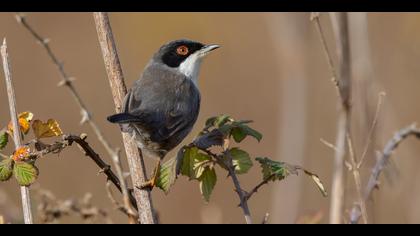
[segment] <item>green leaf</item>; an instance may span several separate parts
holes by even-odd
[[[233,160],[233,164],[235,167],[235,173],[240,174],[244,174],[248,172],[249,170],[253,165],[252,161],[248,153],[238,148],[233,148],[229,150]]]
[[[218,116],[215,120],[214,122],[214,126],[219,127],[220,127],[225,124],[230,120],[232,120],[232,118],[230,116],[222,114],[223,115]]]
[[[15,162],[15,164],[13,170],[15,178],[16,178],[19,185],[24,186],[28,186],[35,182],[38,176],[39,172],[36,166],[25,162]]]
[[[245,139],[247,135],[245,131],[243,131],[245,130],[239,127],[235,127],[234,129],[233,127],[231,134],[235,141],[235,142],[239,143]]]
[[[192,178],[193,180],[195,175],[194,170],[194,159],[195,157],[198,153],[198,148],[194,147],[189,147],[191,148],[185,148],[184,154],[182,160],[181,170],[181,174],[190,178],[190,181]]]
[[[289,174],[290,176],[290,171],[288,170],[287,165],[286,163],[282,162],[273,161],[266,157],[262,158],[263,157],[257,157],[256,160],[260,163],[262,170],[263,176],[263,180],[271,180],[273,181],[278,180],[282,180],[288,176]]]
[[[200,153],[198,153],[193,161],[193,167],[195,175],[194,177],[197,179],[199,179],[202,175],[208,163],[209,165],[210,163],[211,157],[206,154]]]
[[[253,137],[259,141],[257,142],[260,142],[262,138],[262,134],[255,130],[244,124],[241,124],[239,127],[242,129],[245,134]]]
[[[170,187],[174,184],[177,177],[176,170],[177,162],[177,158],[171,158],[161,166],[159,174],[159,177],[157,181],[156,186],[165,192],[165,194],[169,193]]]
[[[5,181],[9,180],[13,173],[13,159],[11,158],[7,158],[9,159],[5,159],[0,162],[0,181]]]
[[[4,149],[8,142],[8,137],[9,137],[7,132],[4,132],[0,134],[0,150]]]
[[[282,180],[291,174],[297,175],[299,171],[303,171],[306,175],[310,176],[313,181],[324,197],[329,196],[324,186],[319,177],[315,174],[301,167],[296,165],[292,165],[284,162],[279,162],[271,160],[268,158],[263,158],[259,157],[255,159],[260,163],[262,168],[263,180],[273,181],[278,180]]]
[[[209,202],[210,197],[215,185],[217,180],[217,176],[214,168],[210,168],[208,165],[203,172],[199,180],[200,182],[200,191],[202,195],[206,202]]]

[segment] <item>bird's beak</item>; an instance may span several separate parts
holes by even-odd
[[[215,44],[210,44],[212,45],[207,45],[203,47],[200,51],[201,51],[201,55],[204,56],[208,54],[210,52],[218,48],[220,48],[220,46]]]

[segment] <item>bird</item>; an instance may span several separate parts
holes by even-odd
[[[108,122],[119,124],[122,131],[131,134],[133,139],[144,154],[157,160],[156,166],[150,179],[138,187],[142,189],[153,189],[157,183],[161,162],[165,155],[182,142],[191,131],[199,115],[201,97],[198,82],[199,72],[203,59],[211,52],[221,46],[214,44],[205,44],[187,39],[180,39],[168,42],[159,48],[145,67],[139,79],[135,81],[124,98],[122,112],[107,117]]]

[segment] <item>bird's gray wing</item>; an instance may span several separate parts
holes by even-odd
[[[151,67],[146,70],[140,80],[135,84],[127,95],[125,101],[125,112],[137,117],[138,119],[137,125],[139,125],[144,129],[149,132],[152,141],[160,143],[168,141],[169,138],[172,137],[170,146],[176,145],[188,134],[196,120],[198,115],[200,100],[199,91],[192,82],[183,75],[178,73],[162,73],[161,70],[159,78],[156,78],[156,68]]]

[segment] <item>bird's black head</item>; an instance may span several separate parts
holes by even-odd
[[[220,46],[214,45],[205,45],[201,43],[186,39],[182,39],[173,41],[172,41],[162,46],[159,50],[154,56],[154,59],[160,61],[170,67],[177,67],[183,62],[191,55],[198,52],[204,55],[208,52],[214,50]]]

